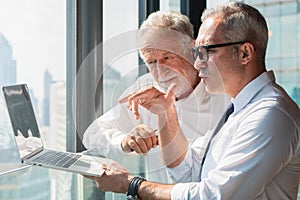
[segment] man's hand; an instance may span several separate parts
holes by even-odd
[[[120,103],[128,102],[129,110],[133,111],[133,112],[137,119],[139,119],[138,106],[139,105],[143,106],[144,108],[157,115],[159,134],[158,133],[159,144],[165,164],[167,166],[172,168],[177,166],[181,163],[185,156],[187,151],[188,143],[180,128],[174,103],[175,101],[175,97],[174,92],[176,85],[172,84],[168,89],[167,93],[164,93],[158,90],[153,86],[147,87],[119,100]],[[146,150],[146,147],[143,148]]]
[[[129,135],[124,138],[121,144],[123,151],[128,153],[134,151],[139,154],[141,153],[146,154],[151,148],[155,148],[157,145],[158,141],[154,130],[143,124],[141,124],[136,127],[130,131]]]
[[[162,92],[153,86],[146,87],[134,93],[119,100],[119,103],[123,103],[128,102],[128,107],[130,111],[132,111],[136,118],[137,119],[141,118],[140,117],[138,110],[138,105],[140,105],[151,112],[158,115],[165,112],[169,107],[173,105],[175,98],[174,91],[176,87],[176,84],[172,84],[169,88],[167,92],[167,93]]]
[[[128,192],[129,185],[134,176],[130,175],[128,171],[124,167],[117,163],[113,163],[115,164],[108,166],[104,166],[105,172],[101,177],[97,177],[82,175],[85,177],[92,180],[96,183],[98,190],[108,191],[116,193],[124,193]],[[138,192],[140,199],[167,199],[165,200],[171,199],[171,191],[174,186],[170,184],[166,185],[156,183],[152,183],[147,181],[144,181],[140,184]]]
[[[83,176],[92,180],[95,181],[99,190],[108,191],[119,193],[126,193],[128,189],[130,181],[133,178],[125,168],[118,163],[116,163],[116,162],[108,166],[104,165],[103,164],[103,169],[105,169],[105,170],[104,174],[100,177],[96,177],[83,175]]]

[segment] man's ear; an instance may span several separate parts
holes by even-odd
[[[249,42],[245,42],[239,49],[239,59],[241,62],[241,64],[247,64],[253,59],[255,50],[254,46],[250,43]]]
[[[195,39],[192,39],[190,42],[190,48],[191,50],[194,46],[195,48]]]
[[[186,55],[189,56],[185,58],[191,63],[189,64],[192,64],[193,65],[195,60],[193,58],[192,52],[192,48],[196,47],[195,46],[195,39],[191,39],[191,41],[189,43],[189,53]],[[187,48],[186,46],[185,48]]]

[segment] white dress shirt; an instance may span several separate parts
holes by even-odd
[[[210,199],[228,199],[232,200],[251,199],[274,199],[278,200],[289,199],[297,199],[300,169],[300,161],[299,150],[300,146],[299,137],[300,113],[299,108],[291,99],[282,88],[275,83],[274,73],[271,71],[264,73],[244,87],[233,101],[234,107],[234,112],[230,115],[228,120],[215,136],[213,139],[203,166],[200,165],[204,151],[202,145],[201,138],[192,144],[183,162],[175,168],[167,170],[175,181],[180,182],[193,182],[191,183],[177,183],[172,190],[172,199],[184,200],[189,199],[205,200]]]
[[[84,134],[83,143],[88,150],[95,150],[100,154],[112,158],[129,168],[128,163],[133,162],[132,156],[137,157],[136,153],[124,153],[121,148],[121,142],[126,135],[131,130],[139,124],[143,123],[154,129],[157,129],[157,116],[144,109],[140,106],[139,109],[141,120],[135,120],[133,113],[128,110],[126,103],[116,105],[114,108],[104,114],[93,122],[88,128]],[[209,95],[205,89],[204,85],[201,82],[188,97],[184,99],[175,102],[179,123],[183,132],[190,143],[199,137],[203,136],[208,130],[212,130],[215,128],[216,124],[230,101],[230,97],[225,95]],[[165,165],[163,163],[161,156],[160,149],[158,148],[151,149],[142,160],[140,156],[138,162],[145,162],[145,165],[140,165],[146,167],[141,171],[145,170],[147,179],[163,183],[171,183],[172,181],[168,176]],[[146,74],[139,78],[122,96],[125,96],[143,87],[151,85],[155,85],[154,80],[150,74]],[[130,172],[134,174],[138,174],[137,169],[129,169]]]

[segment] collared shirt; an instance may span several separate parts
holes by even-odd
[[[163,183],[172,183],[172,180],[168,176],[166,169],[161,157],[160,149],[158,148],[151,149],[146,156],[138,156],[133,153],[128,154],[123,152],[121,148],[121,142],[124,138],[133,128],[142,123],[154,129],[157,129],[157,116],[144,109],[140,105],[139,109],[141,120],[135,120],[134,115],[128,110],[126,102],[123,104],[119,104],[93,122],[88,128],[84,134],[83,143],[88,150],[95,150],[100,154],[114,159],[122,164],[131,172],[135,174],[144,171],[147,179]],[[186,98],[175,102],[176,109],[180,126],[190,144],[199,137],[204,136],[207,131],[215,128],[216,124],[230,101],[230,97],[225,95],[209,95],[205,89],[203,84],[199,83],[192,93]],[[150,74],[146,74],[138,79],[136,83],[129,88],[122,96],[125,96],[146,86],[153,85],[158,87],[154,80]]]
[[[173,200],[178,199],[182,200],[189,199],[228,199],[232,200],[249,199],[296,199],[298,190],[300,167],[300,161],[299,150],[300,146],[299,137],[300,113],[299,108],[291,99],[282,88],[275,83],[274,73],[270,71],[262,74],[243,88],[233,101],[234,107],[234,113],[230,116],[228,120],[213,139],[203,166],[200,165],[203,154],[203,146],[201,149],[201,138],[193,144],[186,155],[185,160],[177,167],[169,170],[172,178],[179,182],[195,182],[189,183],[180,183],[175,185],[171,194]]]

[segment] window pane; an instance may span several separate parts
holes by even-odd
[[[27,83],[29,88],[41,134],[44,141],[44,145],[55,149],[66,150],[66,91],[65,84],[66,68],[65,63],[66,53],[66,1],[62,0],[28,0],[24,1],[14,0],[0,0],[0,86],[18,83]],[[65,199],[69,196],[71,181],[67,178],[71,175],[68,173],[40,168],[31,167],[26,169],[0,176],[0,199]],[[0,105],[0,147],[1,153],[6,151],[5,156],[0,156],[0,169],[14,169],[18,165],[19,161],[8,116],[2,95],[1,94]]]
[[[163,11],[180,11],[180,0],[160,0],[160,10]]]
[[[104,64],[103,69],[103,112],[107,111],[116,105],[121,94],[135,81],[138,76],[139,62],[138,50],[136,40],[138,25],[138,9],[139,7],[138,0],[127,1],[119,0],[112,0],[108,1],[103,1],[103,50],[104,54],[103,61]],[[133,158],[134,159],[119,157],[115,159],[131,171],[139,167],[139,159]],[[126,199],[124,195],[107,192],[105,195],[107,199]]]
[[[245,2],[250,4],[260,10],[260,11],[266,18],[269,28],[269,42],[267,51],[267,55],[266,59],[267,69],[274,70],[277,82],[286,90],[296,103],[300,106],[300,66],[299,51],[300,37],[299,39],[300,31],[299,27],[300,21],[299,8],[299,4],[296,0],[290,1],[268,0],[264,0],[264,4],[258,4],[258,1],[251,1],[249,0]],[[298,195],[298,200],[300,196],[300,188],[299,186]]]
[[[103,107],[105,112],[106,111],[114,106],[122,92],[130,85],[134,82],[138,74],[138,51],[136,43],[136,32],[138,28],[138,0],[131,1],[113,0],[109,1],[103,1],[103,31],[104,67],[103,71],[104,83],[104,91],[103,89],[104,103]]]
[[[269,29],[269,42],[267,50],[267,59],[270,58],[277,58],[280,56],[281,50],[280,46],[281,40],[280,41],[281,35],[281,26],[278,22],[280,19],[280,17],[276,16],[274,17],[268,17],[267,22]]]
[[[300,19],[300,15],[297,13],[298,5],[297,1],[285,1],[265,0],[264,4],[258,3],[255,1],[245,1],[260,10],[261,12],[266,18],[269,28],[269,42],[267,52],[267,68],[270,70],[274,70],[276,77],[277,81],[284,87],[289,94],[297,103],[299,106],[300,98],[299,92],[300,90],[300,81],[299,83],[300,72],[299,43],[300,39],[299,38],[300,32],[299,27]]]

